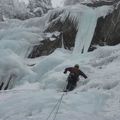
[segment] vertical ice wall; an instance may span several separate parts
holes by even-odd
[[[75,45],[75,47],[73,53],[83,53],[81,52],[85,53],[87,52],[91,42],[93,36],[97,21],[97,17],[95,12],[94,10],[90,8],[90,9],[85,10],[85,11],[81,16],[81,14],[79,15],[80,19],[79,17],[78,32],[76,36]]]
[[[76,36],[75,45],[74,49],[73,54],[82,53],[86,53],[88,50],[92,40],[94,33],[97,22],[97,19],[102,16],[104,17],[105,16],[113,10],[113,7],[109,6],[101,6],[103,7],[99,7],[95,9],[87,7],[86,6],[82,12],[82,14],[78,14],[79,17],[78,32]]]

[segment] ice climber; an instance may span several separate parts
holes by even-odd
[[[64,74],[66,74],[68,70],[70,72],[68,78],[67,79],[68,83],[65,90],[64,91],[64,92],[71,91],[76,87],[77,81],[79,81],[79,77],[80,75],[84,77],[86,80],[87,76],[79,69],[79,65],[77,64],[73,67],[69,67],[64,70]]]

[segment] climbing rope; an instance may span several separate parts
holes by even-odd
[[[62,102],[64,95],[68,93],[68,91],[64,92],[66,88],[66,84],[64,90],[63,88],[63,93],[60,98],[59,98],[57,102],[48,116],[46,120],[50,120],[49,119],[51,116],[53,114],[53,120],[56,120],[56,118],[60,108],[60,106]],[[11,93],[15,92],[16,93],[28,91],[29,93],[30,91],[34,92],[39,90],[33,90],[35,89],[31,90],[27,89],[23,89],[21,90],[4,90],[0,91],[0,93],[9,93],[13,92]],[[54,115],[53,112],[55,113]]]
[[[63,93],[60,98],[59,98],[57,102],[48,116],[46,120],[50,120],[49,119],[55,110],[56,110],[55,114],[54,115],[53,120],[56,120],[56,118],[60,108],[60,106],[62,102],[64,95],[67,94],[67,90],[66,93],[64,92]],[[66,87],[63,89],[63,92],[66,88]]]
[[[66,94],[64,93],[63,93],[60,98],[61,99],[58,99],[57,103],[55,105],[52,110],[48,116],[46,120],[50,120],[49,119],[55,110],[56,110],[55,114],[54,115],[53,120],[55,120],[59,110],[60,106],[62,102],[63,96]]]
[[[60,101],[58,105],[58,107],[55,113],[55,115],[53,119],[54,120],[55,120],[59,110],[60,106],[62,102],[63,96],[66,94],[63,93],[61,97]]]
[[[60,106],[62,102],[62,100],[65,94],[68,94],[66,93],[68,92],[64,93],[64,92],[63,93],[60,98],[59,98],[57,102],[48,116],[46,120],[50,120],[49,119],[54,111],[56,110],[55,114],[54,115],[53,120],[55,120],[59,111]],[[7,93],[11,92],[9,93],[13,92],[11,93],[16,92],[14,93],[29,91],[27,92],[31,91],[34,92],[39,90],[31,90],[27,89],[23,89],[21,90],[8,90],[0,91],[0,93]],[[66,89],[62,90],[64,91],[64,90]]]

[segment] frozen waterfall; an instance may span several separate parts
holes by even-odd
[[[108,6],[103,6],[95,9],[87,7],[84,8],[84,12],[83,10],[81,15],[81,13],[78,14],[79,17],[78,30],[76,37],[74,51],[73,49],[73,54],[82,53],[86,53],[88,50],[90,46],[94,33],[97,22],[97,19],[102,16],[106,16],[107,13],[110,12],[111,8],[109,7],[108,9]]]
[[[81,15],[80,17],[78,27],[78,31],[75,42],[75,47],[73,52],[75,53],[84,52],[84,53],[87,52],[91,42],[93,36],[97,21],[97,18],[94,11],[90,9],[90,11],[86,11],[81,18]]]

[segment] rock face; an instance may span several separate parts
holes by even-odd
[[[29,0],[29,2],[28,7],[30,11],[28,11],[36,17],[39,17],[48,12],[48,10],[52,9],[52,5],[51,0]]]
[[[44,39],[40,44],[35,46],[32,51],[28,57],[31,58],[39,57],[40,56],[44,55],[48,55],[52,53],[56,48],[61,48],[62,46],[62,41],[63,39],[64,48],[67,49],[71,50],[72,47],[74,47],[76,34],[77,32],[76,28],[76,24],[75,23],[74,24],[72,20],[68,19],[69,15],[64,21],[64,23],[59,19],[56,20],[56,18],[57,18],[65,11],[62,11],[58,12],[52,16],[51,17],[49,20],[50,25],[47,28],[44,32],[47,33],[55,33],[53,32],[57,31],[61,34],[59,36],[55,37],[55,40],[54,41],[50,41],[50,38]]]
[[[112,1],[108,0],[104,1],[106,0],[95,0],[97,1],[93,1],[90,3],[83,3],[83,4],[88,6],[91,7],[97,7],[105,5],[113,5],[118,3],[120,1],[118,0],[110,0]]]
[[[17,19],[24,20],[35,17],[41,17],[42,15],[46,13],[51,9],[52,9],[52,7],[51,0],[29,0],[28,4],[23,3],[25,2],[21,2],[18,0],[0,0],[0,21],[2,21],[5,19],[3,18],[12,19]]]
[[[62,46],[62,34],[57,35],[57,36],[53,34],[51,37],[52,38],[47,38],[44,40],[40,42],[41,43],[35,46],[34,47],[32,51],[29,55],[28,58],[35,58],[41,56],[48,55],[52,53],[52,51],[53,53],[55,49],[63,47]]]
[[[54,21],[58,16],[56,15],[57,16],[53,16],[50,20],[50,21],[51,23],[45,31],[46,32],[52,32],[57,31],[62,32],[63,36],[64,43],[64,47],[65,49],[69,49],[70,50],[73,46],[74,48],[75,39],[77,31],[76,26],[76,25],[70,18],[69,20],[69,16],[65,18],[67,19],[64,20],[64,23],[60,20]],[[60,16],[62,13],[59,13]],[[53,20],[54,22],[51,22]]]
[[[74,21],[76,20],[69,19],[69,14],[68,17],[67,16],[63,23],[60,19],[61,14],[65,11],[61,11],[51,16],[50,20],[49,18],[49,23],[50,23],[46,30],[44,31],[45,33],[49,32],[52,33],[56,31],[58,31],[62,34],[54,41],[50,41],[50,38],[49,38],[45,40],[41,41],[40,45],[35,46],[33,49],[33,50],[29,56],[30,58],[39,57],[39,56],[51,54],[56,48],[60,48],[62,43],[61,41],[63,37],[63,41],[64,47],[66,49],[72,50],[70,49],[73,48],[75,43],[75,39],[77,32],[76,25],[77,27],[77,22]],[[96,49],[92,46],[97,45],[115,45],[120,43],[120,5],[116,4],[116,1],[118,0],[115,0],[115,4],[114,5],[116,9],[110,14],[108,15],[104,18],[103,17],[99,18],[97,24],[92,41],[91,45],[89,49],[89,51]],[[99,2],[98,6],[102,5]],[[113,3],[109,3],[109,5],[111,4]],[[105,4],[107,4],[106,1]],[[96,3],[95,7],[97,5]],[[102,4],[104,3],[103,1]],[[117,7],[115,6],[118,5]]]
[[[110,45],[115,45],[120,43],[120,33],[119,35],[120,31],[120,6],[119,4],[118,8],[113,11],[114,12],[108,15],[104,18],[99,18],[98,21],[94,35],[92,42],[92,44],[107,45],[105,44]]]

